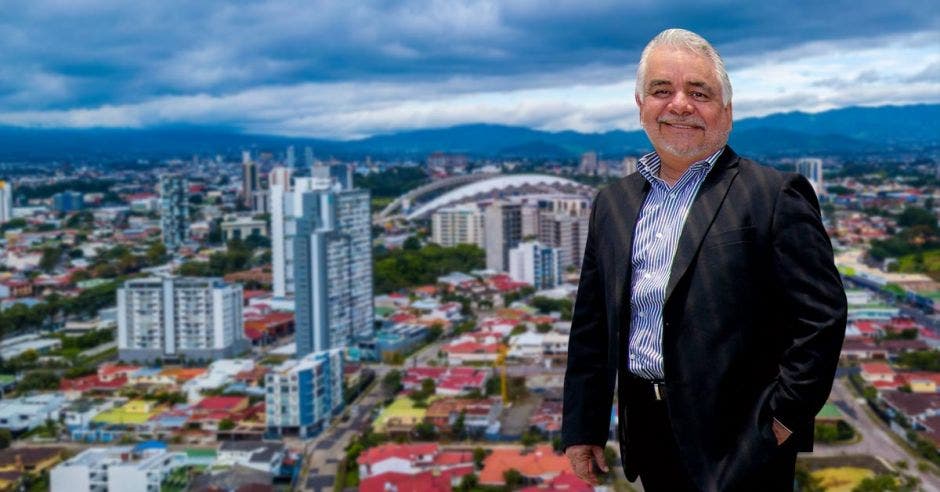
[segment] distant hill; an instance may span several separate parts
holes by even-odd
[[[547,132],[521,127],[487,124],[468,124],[448,128],[415,130],[375,136],[355,141],[340,141],[245,134],[231,128],[174,126],[149,129],[41,129],[0,126],[0,161],[65,159],[131,159],[143,157],[185,157],[192,154],[213,154],[234,155],[247,148],[280,152],[288,145],[296,145],[300,157],[303,146],[312,146],[318,156],[356,157],[361,156],[409,156],[421,158],[434,151],[458,152],[480,157],[571,158],[591,149],[609,157],[648,151],[650,146],[643,131],[616,131],[588,134],[571,131]],[[903,106],[853,107],[816,113],[791,112],[737,120],[731,136],[731,143],[740,153],[756,156],[771,156],[912,151],[937,148],[940,144],[940,104]]]

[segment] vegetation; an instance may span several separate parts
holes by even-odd
[[[74,298],[65,298],[54,294],[48,297],[45,302],[29,307],[24,304],[16,304],[0,313],[0,336],[23,332],[42,327],[59,315],[82,316],[89,316],[101,309],[114,303],[115,295],[120,282],[115,281],[87,289]]]
[[[932,350],[926,350],[922,351],[914,351],[900,354],[897,358],[897,364],[912,370],[935,371],[940,371],[940,352]]]
[[[49,370],[38,370],[29,372],[16,384],[17,392],[21,394],[31,391],[55,390],[59,388],[60,377],[54,372]]]
[[[569,299],[553,299],[545,297],[537,296],[531,299],[530,304],[542,314],[547,314],[553,312],[560,312],[563,320],[570,320],[572,315],[573,305],[572,301]]]
[[[179,269],[179,274],[187,276],[205,276],[216,277],[244,270],[251,267],[260,265],[261,261],[253,261],[255,249],[265,246],[263,241],[254,240],[252,235],[245,240],[233,239],[227,242],[225,252],[217,252],[210,255],[208,262],[193,261],[182,264]]]
[[[428,174],[422,168],[414,167],[396,167],[383,172],[356,177],[356,187],[369,189],[373,198],[394,198],[410,190],[429,182]]]
[[[391,395],[397,394],[402,388],[402,375],[400,371],[393,369],[384,376],[382,380],[382,387],[386,394]]]
[[[846,441],[851,439],[855,436],[855,432],[853,428],[845,422],[841,420],[834,424],[824,423],[817,423],[814,432],[814,437],[817,442],[826,443],[833,443],[841,441]]]
[[[940,229],[937,224],[937,219],[932,211],[917,207],[907,207],[897,218],[898,224],[904,230],[889,239],[872,241],[869,254],[873,259],[881,261],[887,258],[900,258],[897,268],[901,271],[916,272],[933,272],[940,271],[938,260],[940,253]]]
[[[456,271],[466,271],[483,268],[485,264],[485,251],[474,245],[460,245],[445,248],[435,244],[429,244],[419,249],[400,249],[377,253],[374,260],[375,289],[378,294],[397,291],[405,288],[434,283],[438,277]]]

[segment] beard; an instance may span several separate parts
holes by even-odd
[[[723,131],[709,131],[706,127],[705,122],[698,117],[684,119],[659,117],[652,126],[642,122],[643,129],[654,146],[668,153],[681,158],[695,158],[716,151],[727,143],[731,128]],[[704,138],[700,140],[696,139],[682,139],[677,136],[667,136],[661,130],[663,125],[677,125],[688,126],[704,132]]]

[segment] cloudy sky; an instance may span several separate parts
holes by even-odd
[[[158,0],[138,2],[91,0],[30,0],[0,9],[0,124],[53,127],[145,127],[163,125],[221,125],[249,132],[346,139],[399,130],[482,122],[522,125],[545,130],[601,131],[639,127],[632,97],[636,64],[644,43],[665,27],[685,27],[706,36],[722,52],[731,73],[736,118],[796,110],[817,111],[848,106],[940,102],[940,11],[934,1],[693,1],[438,1],[292,0],[274,1]]]

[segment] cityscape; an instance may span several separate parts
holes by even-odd
[[[140,2],[38,0],[0,13],[0,171],[0,491],[107,492],[260,491],[349,492],[643,492],[642,483],[627,480],[621,464],[616,396],[603,457],[611,469],[594,486],[578,478],[564,452],[561,434],[569,335],[594,200],[600,190],[632,175],[652,147],[639,121],[634,92],[639,52],[655,33],[678,24],[701,33],[722,53],[734,86],[734,124],[727,144],[737,153],[781,172],[802,174],[813,186],[848,301],[848,324],[832,391],[815,420],[813,452],[799,452],[793,490],[811,492],[940,491],[940,41],[937,9],[918,1],[793,5],[783,2],[715,4],[627,5],[611,2],[364,1]]]
[[[576,477],[560,449],[562,393],[570,320],[593,197],[599,188],[636,171],[638,154],[607,156],[590,150],[572,159],[496,158],[441,151],[419,158],[322,158],[309,146],[291,146],[181,159],[7,165],[0,189],[3,269],[0,275],[3,398],[0,402],[0,478],[7,489],[92,490],[283,490],[592,490]],[[886,164],[878,155],[768,157],[768,165],[807,176],[817,192],[850,304],[848,330],[833,393],[816,420],[816,449],[799,457],[799,490],[850,490],[864,482],[934,491],[940,482],[940,347],[938,227],[935,199],[940,169],[933,147]],[[642,490],[616,469],[597,490]],[[619,462],[614,440],[606,452],[612,466]]]

